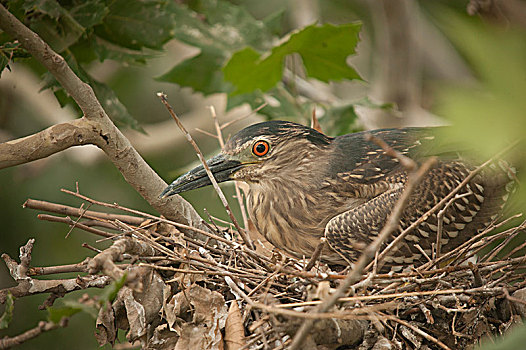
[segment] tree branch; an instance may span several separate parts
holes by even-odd
[[[40,132],[18,139],[5,142],[0,144],[0,169],[18,165],[44,158],[74,146],[89,144],[95,144],[97,138],[93,133],[92,127],[87,123],[85,119],[81,118],[68,122],[54,125]]]
[[[0,349],[7,349],[21,344],[40,335],[42,333],[48,331],[53,330],[60,327],[65,327],[67,324],[66,318],[65,321],[57,324],[50,322],[40,321],[38,326],[14,337],[6,337],[0,340]]]
[[[0,144],[0,168],[16,165],[43,158],[72,146],[87,144],[93,144],[102,149],[122,174],[127,182],[138,191],[141,196],[154,208],[163,215],[179,222],[205,230],[202,220],[193,207],[180,196],[173,196],[168,199],[159,199],[158,196],[167,185],[151,168],[138,153],[131,144],[110,119],[97,99],[91,87],[79,79],[67,64],[63,58],[55,52],[35,33],[28,28],[9,12],[4,6],[0,4],[0,28],[20,42],[22,46],[50,71],[83,111],[84,117],[78,120],[53,126],[39,133],[13,141]]]

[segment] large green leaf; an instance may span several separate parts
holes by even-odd
[[[22,2],[22,8],[27,12],[37,12],[45,14],[54,19],[60,18],[65,12],[61,5],[55,0],[26,0]]]
[[[70,15],[82,26],[86,29],[102,23],[105,17],[109,12],[108,8],[102,0],[88,0],[86,1],[81,1],[78,5],[73,7],[70,11]]]
[[[24,10],[27,16],[26,23],[36,32],[56,51],[60,53],[78,41],[86,32],[90,28],[102,22],[108,11],[108,9],[102,0],[73,1],[60,3],[55,0],[27,0],[20,3],[20,8]]]
[[[232,87],[224,81],[223,73],[221,69],[232,53],[248,45],[264,50],[270,47],[272,40],[272,35],[263,22],[255,19],[241,6],[236,6],[226,1],[203,0],[199,2],[197,7],[192,8],[182,5],[174,7],[175,19],[174,37],[183,42],[201,49],[199,54],[176,65],[168,72],[156,79],[192,88],[196,91],[208,94],[219,92],[228,92]]]
[[[256,90],[266,91],[275,86],[282,76],[283,72],[283,64],[285,56],[296,53],[301,56],[308,76],[325,82],[346,79],[361,79],[358,73],[346,63],[347,56],[355,53],[355,48],[358,42],[358,34],[361,26],[358,22],[339,26],[327,24],[321,26],[311,25],[291,35],[287,41],[273,48],[271,52],[266,54],[259,54],[254,49],[247,47],[235,53],[224,68],[225,79],[233,84],[236,88],[231,95],[246,93]]]
[[[257,20],[241,6],[237,6],[226,1],[208,0],[198,1],[199,6],[192,8],[182,5],[174,7],[175,18],[174,37],[183,42],[207,51],[223,52],[229,54],[245,46],[249,45],[259,50],[265,50],[271,47],[272,36],[263,21]]]
[[[104,39],[121,46],[136,50],[146,47],[153,49],[161,49],[164,43],[171,39],[173,35],[173,26],[174,16],[171,10],[171,1],[165,0],[137,0],[133,1],[123,0],[115,0],[110,3],[108,12],[103,23],[95,28],[95,33]]]
[[[226,57],[219,53],[214,51],[203,51],[198,55],[186,60],[175,66],[168,72],[158,78],[158,80],[176,83],[181,86],[189,87],[206,95],[218,92],[228,91],[230,85],[224,81],[221,69]]]

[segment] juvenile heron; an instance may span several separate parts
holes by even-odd
[[[365,139],[363,132],[345,135],[332,138],[306,126],[284,121],[269,121],[249,126],[232,137],[225,146],[222,152],[207,162],[218,183],[233,180],[246,182],[249,186],[247,197],[247,210],[256,228],[275,246],[297,257],[310,257],[324,235],[329,245],[322,253],[322,260],[334,264],[347,264],[356,260],[365,246],[371,243],[378,234],[404,189],[408,177],[406,170],[397,159],[387,155],[381,147]],[[499,211],[504,203],[505,188],[509,180],[504,171],[490,170],[478,174],[462,188],[460,194],[444,211],[441,233],[442,251],[453,249],[484,228]],[[442,157],[415,189],[401,217],[398,233],[420,217],[460,184],[474,167],[456,157]],[[407,235],[398,250],[384,260],[389,265],[419,264],[427,260],[422,251],[431,256],[439,225],[436,212]],[[433,128],[376,129],[368,132],[383,140],[394,149],[418,162],[433,154]],[[164,190],[161,196],[165,197],[209,185],[210,181],[203,167],[199,166],[176,180]]]

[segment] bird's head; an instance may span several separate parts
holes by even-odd
[[[318,156],[322,151],[328,147],[332,139],[311,128],[295,123],[283,121],[270,121],[252,125],[235,134],[226,144],[222,152],[206,162],[218,183],[231,180],[245,181],[250,184],[272,179],[278,177],[287,180],[286,176],[294,176],[308,170],[307,167],[311,166],[309,160]],[[211,184],[204,167],[200,165],[177,179],[164,190],[160,197],[165,197],[206,186]]]

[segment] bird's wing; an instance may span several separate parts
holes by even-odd
[[[405,183],[407,174],[397,158],[389,155],[378,145],[374,142],[365,140],[366,133],[362,132],[339,137],[334,140],[334,151],[332,155],[330,174],[332,174],[330,186],[337,189],[340,193],[349,193],[350,197],[367,198],[372,198],[401,184]],[[385,142],[389,147],[402,154],[410,157],[418,162],[429,153],[430,143],[434,138],[433,134],[429,128],[404,128],[400,129],[392,129],[376,130],[369,133]]]
[[[457,196],[444,210],[441,224],[442,228],[440,241],[444,251],[454,248],[471,237],[479,230],[485,228],[494,215],[500,211],[504,202],[505,186],[509,181],[503,172],[489,170],[476,176],[463,187]],[[325,227],[325,235],[330,246],[349,261],[354,261],[362,248],[371,243],[381,230],[404,189],[403,185],[388,190],[360,205],[332,218]],[[417,219],[423,215],[462,182],[472,169],[462,162],[440,162],[437,166],[429,171],[411,195],[409,202],[402,214],[399,227],[390,240]],[[407,235],[396,252],[392,256],[385,258],[388,265],[405,265],[425,261],[422,251],[415,247],[416,243],[430,256],[433,245],[437,240],[437,233],[439,229],[437,210],[421,224]]]

